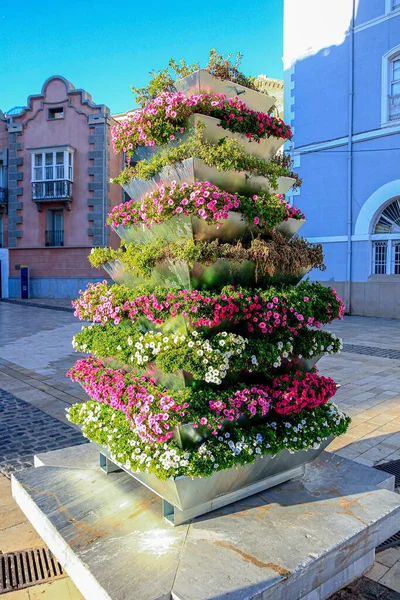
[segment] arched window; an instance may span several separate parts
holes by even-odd
[[[398,124],[400,117],[400,46],[397,47],[388,52],[383,58],[382,71],[382,125],[389,125]]]
[[[372,265],[372,273],[376,275],[400,275],[400,197],[393,200],[379,213],[374,225],[372,234],[373,242]]]

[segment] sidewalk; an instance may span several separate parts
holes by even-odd
[[[55,310],[73,312],[73,308],[71,304],[71,300],[67,299],[48,299],[50,298],[41,299],[37,298],[33,299],[9,298],[5,298],[0,300],[6,303],[39,308],[45,308]]]

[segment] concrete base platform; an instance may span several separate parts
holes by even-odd
[[[38,456],[35,463],[41,467],[16,473],[12,478],[13,495],[19,505],[87,600],[323,600],[363,572],[374,562],[374,548],[398,530],[400,519],[400,496],[393,492],[394,478],[387,474],[325,452],[307,467],[305,476],[200,517],[187,524],[172,528],[163,520],[160,509],[161,499],[124,472],[105,474],[98,468],[98,448],[86,445]]]

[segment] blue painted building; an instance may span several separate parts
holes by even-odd
[[[312,277],[335,287],[344,299],[351,314],[400,318],[400,0],[285,0],[284,47],[285,87],[285,120],[294,128],[294,140],[289,148],[303,182],[302,188],[293,195],[293,202],[305,212],[308,221],[300,232],[311,241],[323,243],[327,269],[324,273],[316,272]]]

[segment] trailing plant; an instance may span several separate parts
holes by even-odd
[[[166,261],[174,262],[181,261],[192,267],[197,263],[209,265],[220,259],[231,261],[229,267],[233,273],[237,265],[245,261],[254,262],[256,269],[256,276],[272,276],[277,272],[287,275],[297,275],[300,269],[307,268],[318,268],[324,271],[322,244],[311,244],[302,238],[296,237],[289,239],[277,232],[272,232],[272,240],[255,239],[246,245],[240,241],[235,244],[219,244],[218,240],[211,242],[196,241],[191,239],[185,239],[174,242],[166,243],[161,239],[145,244],[126,243],[118,250],[99,248],[95,248],[89,257],[92,266],[97,267],[111,260],[117,260],[125,266],[134,276],[148,278],[157,264]]]
[[[273,189],[277,189],[279,177],[291,177],[299,179],[297,175],[292,172],[287,168],[273,162],[249,155],[244,144],[235,139],[222,138],[217,145],[212,144],[209,140],[203,139],[202,128],[199,124],[195,129],[193,134],[176,146],[167,146],[148,159],[144,159],[128,166],[115,178],[111,182],[123,185],[128,183],[134,178],[149,180],[164,169],[171,168],[187,159],[196,158],[201,160],[211,167],[215,167],[219,172],[228,171],[244,172],[249,176],[261,176],[266,178]]]
[[[294,190],[300,188],[302,184],[302,179],[294,170],[294,162],[290,154],[287,154],[283,152],[278,152],[275,156],[270,159],[270,162],[278,167],[288,172],[288,177],[296,179],[296,181],[292,189]]]
[[[92,401],[70,407],[68,411],[70,421],[81,426],[83,433],[88,439],[108,448],[115,461],[134,471],[142,471],[155,474],[160,480],[182,476],[195,477],[206,477],[217,471],[251,463],[259,456],[274,455],[285,449],[293,452],[317,447],[332,435],[342,435],[347,429],[351,420],[334,404],[329,403],[299,414],[284,416],[277,415],[267,423],[256,425],[245,430],[235,428],[228,432],[212,437],[193,449],[180,449],[172,439],[156,448],[142,439],[133,429],[123,413],[107,405]]]
[[[265,290],[226,286],[219,292],[190,291],[178,289],[157,288],[151,293],[143,287],[133,289],[122,285],[115,284],[109,287],[105,282],[89,283],[86,290],[80,292],[80,297],[72,303],[75,309],[75,314],[79,319],[104,324],[110,321],[117,325],[123,320],[128,320],[134,323],[143,320],[155,325],[162,325],[172,318],[183,316],[192,327],[217,327],[223,322],[242,327],[244,331],[270,334],[277,328],[287,328],[291,333],[300,330],[307,326],[320,327],[337,319],[343,319],[345,306],[334,288],[326,287],[317,282],[301,282],[298,286],[284,287],[270,287]]]
[[[144,108],[130,113],[120,122],[112,128],[111,134],[114,153],[124,152],[127,157],[132,157],[139,146],[162,146],[174,140],[185,132],[188,118],[196,113],[220,119],[220,128],[245,135],[249,142],[256,141],[273,136],[289,141],[292,137],[291,128],[278,118],[264,113],[251,110],[238,98],[225,99],[224,94],[195,94],[187,97],[182,93],[164,92]]]
[[[265,229],[271,229],[288,218],[301,219],[305,218],[300,209],[289,205],[284,199],[283,195],[272,195],[267,192],[263,192],[250,198],[235,194],[230,194],[208,182],[196,182],[190,185],[186,183],[179,185],[173,180],[170,185],[161,185],[155,190],[146,194],[138,201],[131,200],[114,207],[107,219],[107,224],[113,227],[122,226],[126,228],[144,225],[149,228],[156,224],[166,221],[177,215],[189,216],[193,215],[205,221],[209,224],[215,224],[218,229],[229,216],[229,211],[240,211],[246,220],[254,226]]]

